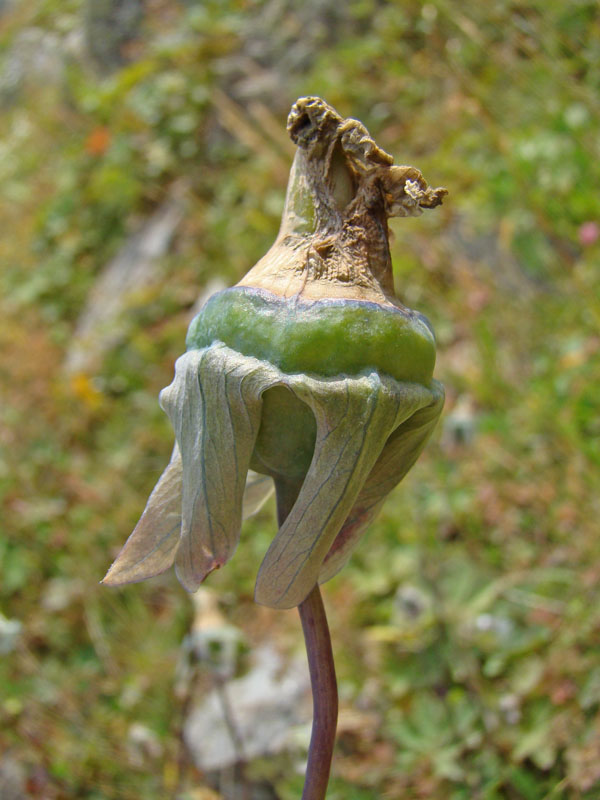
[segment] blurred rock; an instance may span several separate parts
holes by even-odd
[[[133,723],[128,730],[127,739],[127,748],[129,761],[132,766],[140,768],[146,764],[150,764],[160,758],[163,752],[163,748],[156,733],[141,723]]]
[[[135,234],[131,235],[114,258],[107,264],[89,295],[86,306],[78,321],[71,345],[66,357],[65,368],[71,374],[92,374],[100,363],[103,355],[126,336],[128,328],[126,314],[133,295],[155,283],[160,275],[160,260],[167,252],[173,236],[184,215],[184,200],[185,190],[182,183],[173,186],[167,198]]]
[[[93,60],[103,72],[109,72],[122,66],[129,60],[127,50],[128,46],[138,37],[139,29],[143,18],[144,8],[142,0],[87,0],[84,7],[84,18],[85,32],[88,50]]]
[[[49,612],[59,612],[69,607],[74,600],[76,598],[82,594],[84,588],[79,579],[75,579],[62,577],[56,577],[48,580],[42,593],[40,603],[42,608]]]
[[[8,11],[15,3],[15,0],[0,0],[0,16],[4,13]]]
[[[258,100],[266,104],[273,110],[285,111],[290,103],[289,88],[323,50],[342,38],[359,32],[361,24],[349,10],[347,5],[331,0],[306,0],[302,3],[297,3],[292,0],[269,0],[256,6],[252,14],[245,15],[244,29],[240,37],[242,45],[238,51],[221,59],[217,66],[223,78],[220,82],[230,96],[239,101]]]
[[[269,645],[258,648],[253,654],[251,670],[243,677],[225,684],[222,690],[226,695],[228,709],[224,708],[221,690],[213,690],[201,704],[192,710],[184,726],[184,739],[197,768],[207,772],[225,769],[239,762],[277,754],[286,751],[297,755],[306,750],[309,740],[312,709],[308,667],[304,656],[286,666],[275,650]]]
[[[6,618],[0,613],[0,656],[6,655],[15,649],[19,636],[22,630],[22,625],[18,620]],[[0,792],[0,800],[4,799]]]
[[[448,451],[458,447],[471,444],[476,432],[477,421],[473,399],[468,395],[462,395],[456,401],[451,411],[445,415],[443,425],[442,446]]]
[[[499,710],[504,716],[505,720],[508,725],[517,725],[521,719],[522,713],[520,707],[520,698],[516,695],[512,693],[507,693],[499,697]]]
[[[0,758],[0,800],[22,800],[25,796],[25,772],[22,766],[9,755]]]
[[[394,600],[394,610],[397,617],[413,622],[419,619],[430,610],[432,603],[432,598],[417,586],[410,584],[404,584],[398,588]]]
[[[31,82],[42,82],[46,89],[61,83],[64,72],[65,62],[61,39],[55,33],[36,27],[28,27],[21,31],[15,38],[3,61],[0,71],[0,105],[12,104],[18,99],[21,89]]]

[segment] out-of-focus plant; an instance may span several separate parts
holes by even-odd
[[[249,468],[274,479],[280,528],[265,557],[256,584],[256,601],[277,608],[300,607],[313,683],[315,717],[304,796],[313,800],[325,796],[337,717],[337,695],[329,635],[318,585],[330,578],[344,565],[359,538],[393,488],[413,465],[438,419],[443,403],[443,389],[432,377],[436,346],[430,325],[423,316],[408,309],[394,296],[387,228],[388,217],[417,215],[440,204],[446,190],[429,188],[418,169],[393,165],[393,158],[378,147],[360,121],[344,118],[318,97],[298,99],[288,117],[288,131],[297,148],[279,235],[266,256],[234,287],[212,297],[189,327],[187,353],[178,360],[174,382],[161,393],[161,404],[171,419],[177,440],[172,459],[153,492],[140,521],[104,580],[109,586],[139,580],[161,573],[175,562],[178,577],[188,591],[195,591],[208,574],[228,561],[237,546]]]
[[[168,592],[169,575],[114,594],[93,587],[106,559],[135,520],[140,497],[161,468],[171,432],[152,396],[164,385],[181,343],[198,287],[217,274],[232,285],[271,243],[285,188],[280,142],[256,113],[255,98],[275,121],[307,86],[377,129],[377,141],[390,153],[411,153],[426,174],[443,175],[454,193],[451,208],[391,225],[394,276],[405,303],[435,320],[439,351],[436,373],[451,389],[442,437],[433,441],[406,480],[406,490],[394,492],[343,572],[328,585],[345,705],[355,703],[353,732],[344,714],[331,798],[517,796],[532,800],[551,795],[596,800],[599,780],[598,517],[600,310],[597,286],[600,160],[597,156],[600,13],[595,2],[462,3],[270,2],[256,4],[256,15],[240,2],[145,3],[144,29],[127,65],[108,75],[89,70],[79,50],[82,0],[0,2],[0,84],[23,42],[53,40],[64,65],[60,87],[47,71],[24,82],[0,115],[1,458],[0,612],[23,625],[14,650],[0,661],[0,750],[21,761],[40,795],[161,798],[192,775],[179,765],[177,715],[173,713],[172,673],[192,608],[184,595]],[[188,211],[152,293],[129,297],[128,334],[77,387],[65,381],[61,366],[76,335],[75,324],[103,267],[181,178],[190,186]],[[406,749],[395,728],[428,698],[446,705],[462,691],[478,713],[479,746],[446,714],[440,721],[460,745],[460,774],[445,778],[432,758],[435,745],[397,770],[392,751]],[[294,615],[247,612],[257,565],[273,537],[267,511],[245,522],[242,552],[210,580],[250,639],[273,636],[272,624],[256,629],[255,620],[272,620],[285,639]],[[161,735],[165,752],[142,767],[131,766],[121,733],[139,720]],[[299,778],[273,759],[268,778],[283,799],[298,795]],[[170,137],[166,126],[183,111],[199,121],[195,132]],[[116,179],[102,195],[90,193],[108,163]],[[455,437],[458,407],[467,408],[468,441]],[[489,584],[503,589],[483,608],[470,605]],[[223,91],[238,112],[239,127],[223,117]],[[539,576],[547,568],[565,571],[560,582]]]

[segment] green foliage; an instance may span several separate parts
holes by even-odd
[[[161,798],[195,791],[206,781],[182,757],[181,726],[187,700],[177,689],[177,666],[193,617],[191,603],[171,575],[114,592],[98,586],[169,456],[172,433],[154,398],[171,378],[197,293],[214,276],[232,284],[264,253],[276,234],[290,158],[282,128],[289,105],[299,94],[321,94],[344,114],[361,118],[386,150],[451,190],[442,214],[393,223],[397,293],[431,320],[438,334],[438,376],[448,388],[444,424],[409,477],[389,502],[348,567],[326,587],[340,680],[343,712],[330,797],[356,800],[384,797],[502,800],[592,800],[599,794],[600,623],[599,464],[600,299],[598,295],[600,14],[596,2],[577,2],[350,2],[342,36],[333,34],[279,85],[276,38],[303,29],[294,10],[272,29],[273,51],[256,53],[247,47],[268,2],[148,3],[142,31],[121,67],[103,74],[77,46],[84,4],[82,0],[5,3],[0,18],[0,77],[23,30],[35,28],[57,37],[65,57],[56,77],[35,75],[9,86],[0,79],[0,310],[0,418],[2,529],[0,540],[0,614],[23,625],[14,651],[0,656],[0,754],[9,753],[26,769],[28,795],[52,798]],[[179,180],[187,186],[187,212],[155,286],[130,299],[130,331],[90,374],[66,375],[63,364],[80,314],[103,267]],[[295,616],[260,610],[251,603],[257,567],[275,531],[272,507],[248,523],[242,534],[244,554],[210,579],[230,620],[242,627],[251,646],[272,634],[291,647],[301,639]],[[283,798],[298,797],[300,781],[290,767],[264,770]],[[236,95],[241,70],[249,82],[263,80],[262,105]],[[137,723],[153,733],[155,745],[135,750],[131,732]]]

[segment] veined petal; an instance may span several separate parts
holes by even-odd
[[[266,555],[258,575],[255,598],[259,603],[278,608],[288,608],[299,604],[316,584],[323,561],[351,508],[364,481],[370,472],[395,425],[398,414],[398,398],[376,372],[356,378],[318,380],[305,375],[287,377],[285,381],[289,388],[313,409],[317,425],[317,435],[312,462],[297,499]]]
[[[441,383],[434,380],[429,388],[415,384],[396,383],[401,397],[399,414],[406,413],[404,420],[400,419],[398,426],[390,436],[357,498],[355,503],[326,557],[319,575],[319,583],[325,582],[335,575],[346,563],[366,528],[378,513],[387,495],[404,477],[420,455],[440,416],[444,402],[444,390]]]
[[[181,523],[182,471],[181,455],[176,444],[169,464],[161,476],[150,496],[141,518],[101,583],[111,586],[137,582],[163,573],[173,565],[180,540]],[[247,518],[258,512],[274,490],[272,478],[249,470],[243,497],[242,518]]]
[[[138,523],[102,581],[105,585],[118,585],[135,582],[160,574],[172,566],[179,542],[181,523],[181,501],[182,461],[179,448],[175,445],[170,462],[162,474],[150,496],[144,511]]]
[[[262,403],[261,393],[277,379],[278,372],[264,362],[243,356],[219,343],[203,349],[189,351],[177,360],[174,382],[160,394],[161,404],[171,419],[182,456],[183,472],[181,541],[175,561],[178,578],[188,591],[195,591],[208,573],[226,563],[236,548],[240,532],[243,494],[251,455],[260,423]]]

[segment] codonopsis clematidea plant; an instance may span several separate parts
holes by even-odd
[[[280,230],[274,245],[237,285],[212,296],[189,326],[186,353],[177,360],[174,382],[160,393],[160,402],[174,426],[176,442],[172,458],[151,495],[143,515],[104,579],[108,586],[137,581],[159,574],[174,564],[178,579],[193,593],[210,572],[231,559],[238,542],[243,515],[254,511],[275,486],[280,526],[257,574],[255,601],[278,609],[299,606],[307,643],[315,703],[315,719],[304,793],[305,800],[325,797],[337,714],[335,676],[326,621],[318,587],[339,571],[389,493],[415,462],[440,416],[444,398],[442,385],[433,379],[435,340],[430,323],[420,314],[405,307],[395,295],[388,239],[388,217],[415,216],[440,204],[447,190],[430,188],[417,168],[393,165],[393,158],[378,147],[360,121],[345,119],[319,97],[303,97],[292,106],[287,127],[296,148]]]

